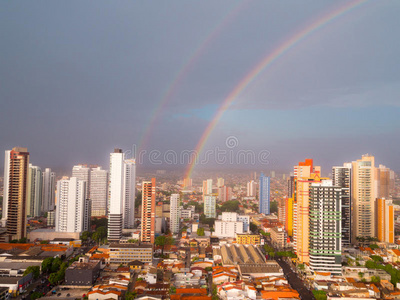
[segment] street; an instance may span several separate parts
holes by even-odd
[[[306,288],[302,280],[298,277],[297,273],[295,273],[284,259],[280,258],[276,258],[277,263],[280,265],[288,281],[292,288],[296,290],[299,294],[301,299],[306,300],[315,300],[315,298],[312,292]]]

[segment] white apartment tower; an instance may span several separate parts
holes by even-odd
[[[134,219],[136,188],[136,163],[134,159],[128,159],[124,161],[124,186],[123,209],[123,228],[134,228]]]
[[[253,180],[251,180],[251,181],[247,183],[247,197],[256,197],[257,191],[257,182]]]
[[[124,154],[121,149],[115,149],[113,153],[110,154],[109,188],[108,203],[108,240],[117,240],[119,241],[122,235],[123,212],[124,182]]]
[[[207,195],[205,196],[204,197],[204,213],[207,219],[208,218],[215,218],[216,216],[216,198],[215,196]]]
[[[42,212],[44,212],[53,211],[55,206],[55,196],[56,182],[55,183],[56,175],[50,168],[46,168],[43,173],[42,188],[42,209],[41,207]]]
[[[40,167],[29,164],[28,179],[28,184],[27,203],[26,207],[27,211],[27,216],[35,217],[39,217],[41,215],[42,197],[42,172]]]
[[[170,231],[175,234],[178,233],[179,233],[180,217],[180,211],[179,206],[180,208],[179,198],[179,194],[172,194],[170,200]]]
[[[85,181],[86,183],[86,187],[85,198],[88,199],[90,198],[90,184],[91,186],[90,177],[90,173],[91,175],[90,168],[86,166],[88,165],[74,165],[72,171],[72,177],[76,177],[79,180]]]
[[[85,211],[86,201],[85,197],[86,189],[86,182],[73,177],[69,178],[71,179],[65,178],[57,182],[57,201],[55,223],[55,231],[60,232],[81,232],[87,230],[86,225],[88,222],[87,218],[90,216],[85,215]]]
[[[91,213],[92,216],[106,216],[107,212],[108,183],[108,171],[104,170],[100,167],[92,168],[90,176],[90,186],[89,190],[92,208]]]

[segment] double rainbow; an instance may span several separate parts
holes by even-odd
[[[247,0],[248,1],[241,2],[230,10],[228,12],[224,18],[214,27],[203,41],[199,45],[189,57],[178,71],[171,82],[151,114],[148,125],[146,127],[138,145],[138,149],[139,151],[146,148],[149,139],[152,135],[153,129],[163,110],[173,97],[190,71],[205,52],[210,45],[238,15],[248,4],[251,1]]]
[[[232,103],[249,84],[262,72],[274,62],[310,35],[319,30],[331,22],[347,13],[366,2],[368,0],[355,0],[347,3],[341,7],[334,10],[326,14],[301,30],[297,32],[277,47],[270,53],[269,53],[240,81],[223,102],[208,125],[196,146],[195,151],[196,155],[199,156],[212,132],[224,113]],[[196,164],[197,156],[188,166],[184,178],[190,178]]]

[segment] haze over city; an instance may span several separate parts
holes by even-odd
[[[32,163],[68,171],[76,163],[90,163],[108,166],[109,153],[116,147],[129,151],[134,149],[148,151],[138,168],[164,168],[185,170],[187,163],[170,164],[165,162],[165,153],[172,150],[179,157],[183,151],[196,150],[208,126],[215,121],[204,141],[202,154],[208,150],[250,150],[257,155],[262,151],[269,153],[265,163],[246,164],[242,162],[217,165],[214,158],[197,169],[273,169],[289,172],[294,163],[310,156],[325,169],[356,159],[369,152],[379,162],[399,171],[400,165],[395,149],[399,148],[399,88],[400,72],[398,67],[400,44],[396,31],[400,26],[398,1],[287,1],[252,1],[151,2],[145,1],[97,2],[3,2],[0,14],[0,35],[2,42],[0,61],[0,97],[2,105],[0,112],[0,153],[17,145],[29,148]],[[153,150],[160,151],[162,164],[156,165],[149,160],[148,153]],[[232,149],[226,145],[229,137],[234,137],[236,143]],[[253,72],[269,56],[272,60],[257,71]]]

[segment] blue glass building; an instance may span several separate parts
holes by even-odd
[[[259,184],[259,213],[268,214],[270,214],[270,177],[265,176],[262,172],[260,175]]]

